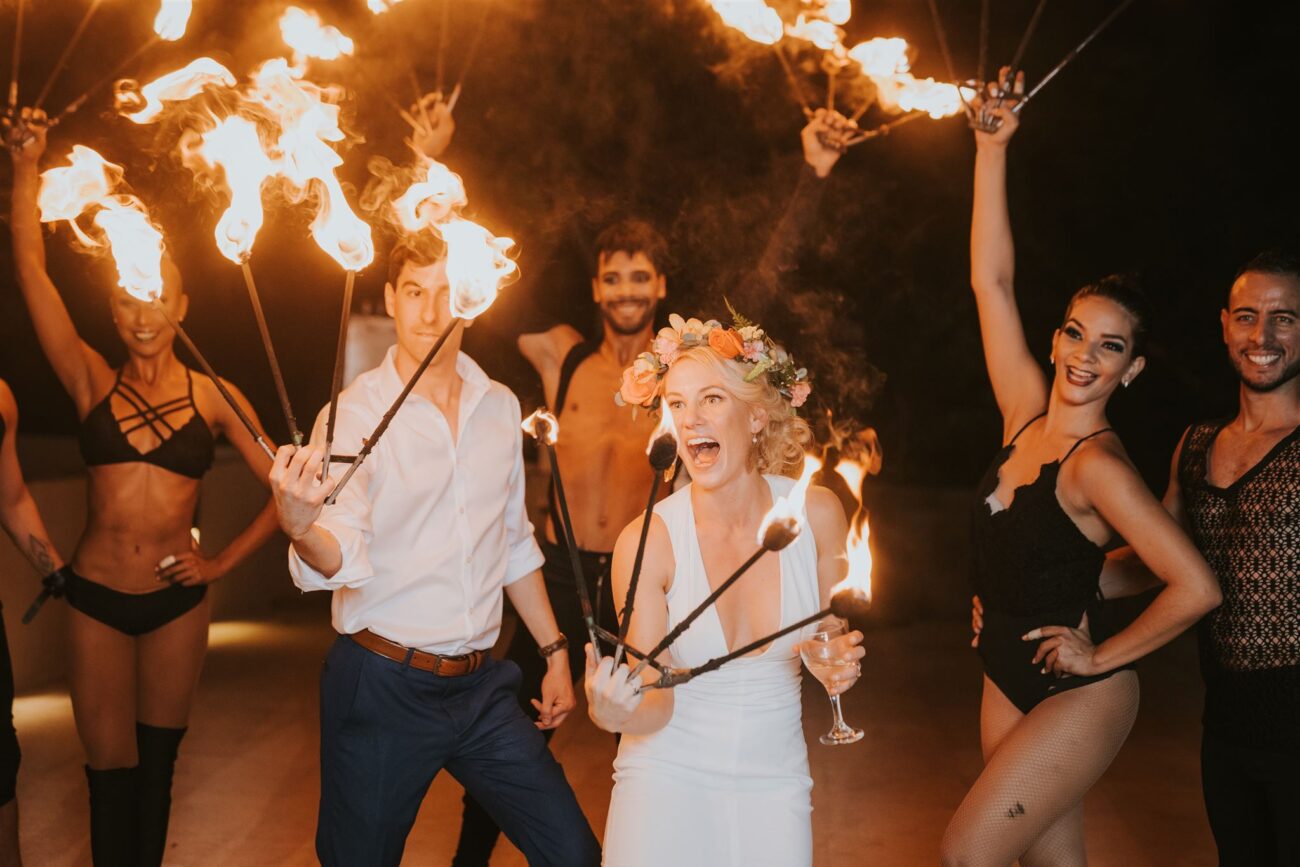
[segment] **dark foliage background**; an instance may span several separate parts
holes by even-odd
[[[468,0],[450,5],[444,77],[454,80],[483,15],[486,36],[457,111],[458,135],[443,160],[466,178],[473,216],[519,241],[524,276],[469,333],[468,350],[527,400],[540,390],[513,347],[516,334],[564,321],[594,332],[588,285],[590,239],[607,220],[632,210],[661,224],[673,242],[669,310],[718,316],[722,297],[755,260],[792,189],[799,164],[799,113],[773,57],[722,28],[702,0]],[[1112,418],[1152,486],[1162,488],[1170,452],[1183,426],[1194,418],[1231,411],[1236,396],[1217,334],[1217,312],[1237,266],[1262,247],[1294,241],[1298,226],[1294,123],[1296,14],[1288,4],[1140,0],[1035,102],[1013,147],[1011,194],[1018,253],[1017,282],[1030,343],[1046,358],[1050,335],[1073,288],[1108,272],[1140,273],[1160,313],[1149,371],[1113,404]],[[912,123],[889,137],[855,148],[837,167],[796,271],[786,277],[793,313],[766,323],[813,371],[834,413],[875,425],[882,435],[886,477],[912,484],[970,484],[996,447],[999,427],[982,364],[966,259],[972,143],[962,120]],[[274,436],[285,433],[240,276],[210,241],[219,204],[199,195],[174,156],[174,129],[135,126],[112,115],[103,96],[52,135],[50,162],[81,141],[118,163],[165,229],[191,294],[190,330],[218,369],[247,392]],[[353,86],[344,176],[359,189],[372,154],[403,161],[402,125],[381,91],[412,102],[407,63],[432,88],[439,64],[440,0],[409,0],[384,16],[371,17],[360,0],[309,3],[359,42],[358,58],[314,66],[311,78]],[[270,212],[252,260],[299,417],[309,417],[327,398],[343,274],[310,240],[304,212]],[[189,37],[148,54],[137,73],[143,80],[207,53],[241,73],[283,50],[275,23],[283,2],[197,0]],[[0,374],[15,387],[29,432],[72,432],[76,418],[39,350],[11,276],[7,236],[0,253]],[[72,252],[63,231],[49,240],[50,268],[85,338],[115,362],[122,359],[105,304],[111,267]],[[146,39],[155,3],[106,4],[49,103],[57,108]],[[925,0],[856,0],[848,42],[880,35],[903,35],[918,49],[917,74],[944,77]],[[21,82],[29,98],[39,87],[84,7],[82,0],[31,3]],[[1024,63],[1033,81],[1112,8],[1113,0],[1050,3]],[[940,0],[961,75],[975,71],[977,0]],[[1034,0],[993,2],[992,60],[1009,58]],[[358,282],[362,304],[382,297],[384,240],[379,259]],[[872,401],[862,399],[868,362],[889,377]],[[825,87],[810,55],[799,59],[811,94]]]

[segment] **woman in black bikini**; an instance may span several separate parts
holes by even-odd
[[[76,407],[81,423],[80,446],[89,470],[87,524],[71,562],[76,574],[67,581],[71,651],[70,689],[78,732],[85,748],[91,805],[91,847],[95,864],[160,865],[169,813],[172,771],[206,649],[210,609],[205,588],[240,563],[273,534],[277,522],[272,504],[216,557],[205,557],[190,538],[200,481],[213,459],[215,435],[226,434],[259,480],[266,480],[270,464],[207,377],[190,372],[173,354],[174,333],[157,311],[114,287],[110,312],[130,358],[115,372],[99,353],[81,340],[46,269],[42,232],[37,216],[38,162],[46,146],[43,118],[25,114],[10,140],[30,132],[30,139],[13,153],[14,173],[12,227],[17,276],[43,350]],[[173,318],[183,319],[188,305],[176,267],[164,255],[162,304]],[[251,418],[252,410],[234,386],[229,387]]]
[[[1187,537],[1144,485],[1105,418],[1106,403],[1116,388],[1128,386],[1142,370],[1147,314],[1142,294],[1119,278],[1109,278],[1076,292],[1052,341],[1053,379],[1047,383],[1026,342],[1013,291],[1014,252],[1005,192],[1006,147],[1018,124],[1013,98],[985,107],[1002,122],[996,133],[978,132],[971,250],[972,274],[989,374],[1004,424],[1004,445],[983,482],[974,520],[976,584],[985,609],[979,648],[985,671],[980,731],[986,766],[950,822],[941,846],[944,865],[1085,865],[1081,800],[1121,747],[1136,717],[1139,684],[1131,663],[1177,636],[1220,602],[1216,580]],[[1167,586],[1131,625],[1109,638],[1088,632],[1106,548],[1123,538]]]

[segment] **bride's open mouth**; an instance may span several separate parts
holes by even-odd
[[[710,466],[716,462],[720,449],[718,441],[708,437],[693,437],[687,441],[687,450],[694,466],[702,468]]]

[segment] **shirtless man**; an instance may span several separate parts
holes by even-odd
[[[613,547],[622,529],[644,510],[653,476],[644,449],[659,420],[646,412],[618,406],[613,399],[624,370],[652,344],[657,305],[667,294],[668,243],[654,227],[642,220],[624,219],[604,229],[596,239],[591,288],[601,319],[601,337],[588,341],[572,325],[560,324],[545,332],[521,335],[517,346],[541,377],[545,401],[559,417],[561,433],[556,448],[583,571],[601,626],[617,632],[616,609],[609,578]],[[855,130],[841,115],[820,110],[801,133],[805,165],[793,196],[753,274],[732,293],[732,299],[748,316],[770,301],[780,271],[789,269],[803,228],[819,200],[827,177],[844,151],[842,144]],[[559,627],[568,636],[571,671],[578,677],[585,669],[583,650],[586,629],[577,600],[571,565],[554,517],[546,521],[544,578]],[[486,867],[499,832],[485,811],[468,797],[454,867]],[[523,635],[506,653],[524,671],[520,696],[534,696],[545,668]],[[552,489],[548,511],[553,517],[557,507]]]

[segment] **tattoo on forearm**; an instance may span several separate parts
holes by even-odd
[[[29,558],[33,565],[41,575],[46,575],[54,570],[54,562],[45,543],[33,535],[29,535]]]

